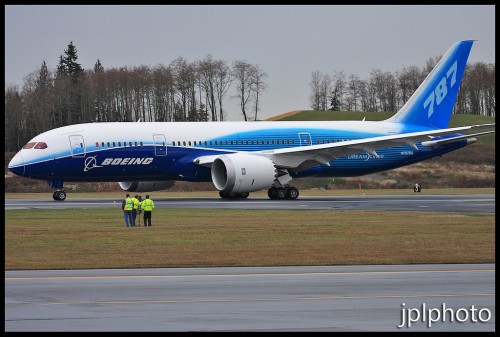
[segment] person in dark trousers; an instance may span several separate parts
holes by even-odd
[[[141,203],[141,207],[144,214],[144,226],[151,226],[151,224],[152,210],[155,208],[154,203],[152,199],[150,199],[149,195],[146,195],[146,199]]]
[[[136,197],[131,198],[133,203],[132,215],[133,219],[134,226],[135,226],[136,220],[137,215],[140,204],[138,197],[139,197],[137,193],[135,196]]]
[[[122,201],[122,209],[124,213],[124,216],[126,227],[130,227],[134,226],[134,221],[132,215],[133,203],[132,199],[129,194],[126,194],[126,198]]]

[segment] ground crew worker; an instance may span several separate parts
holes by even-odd
[[[135,197],[131,198],[133,203],[132,215],[134,224],[135,227],[136,218],[138,211],[138,207],[139,209],[140,202],[138,198],[138,194],[136,194]]]
[[[142,202],[141,207],[144,214],[144,226],[151,226],[151,220],[152,210],[155,208],[153,200],[150,199],[149,195],[146,195],[146,199],[143,201]]]
[[[134,220],[132,216],[132,214],[133,204],[132,199],[129,194],[126,194],[126,198],[122,201],[122,209],[124,213],[124,216],[126,227],[129,227],[134,226]]]

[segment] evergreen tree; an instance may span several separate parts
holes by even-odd
[[[37,86],[40,87],[44,88],[49,84],[50,80],[50,76],[48,68],[45,61],[43,61],[37,78]]]
[[[67,68],[65,62],[65,61],[62,55],[60,55],[59,60],[59,62],[56,71],[56,77],[59,78],[62,76],[67,74]]]
[[[65,55],[64,60],[63,60],[66,68],[67,74],[70,76],[72,83],[77,83],[80,78],[83,74],[83,69],[80,64],[76,62],[78,58],[77,54],[77,50],[72,41],[68,46],[67,50],[64,51]]]
[[[61,115],[66,111],[66,119],[61,118],[61,124],[65,125],[84,121],[83,110],[82,89],[84,70],[78,62],[77,50],[72,41],[71,41],[66,50],[64,50],[64,55],[60,56],[56,74],[56,85],[59,98],[57,105],[59,111]]]
[[[97,59],[97,60],[94,67],[94,73],[102,73],[104,72],[104,68],[101,63],[99,59]]]
[[[98,58],[94,66],[94,75],[91,74],[90,77],[92,83],[93,91],[94,111],[94,115],[92,120],[96,120],[98,122],[102,121],[106,121],[109,117],[105,115],[105,91],[104,76],[105,72],[103,66]]]
[[[340,111],[340,101],[338,95],[338,89],[339,88],[335,87],[331,94],[330,109],[328,110],[333,111]]]

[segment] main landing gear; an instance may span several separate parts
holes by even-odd
[[[268,193],[268,197],[273,200],[285,200],[283,199],[293,200],[297,199],[299,195],[299,191],[297,188],[290,186],[284,186],[280,187],[273,187],[269,188]],[[220,191],[219,194],[222,199],[244,199],[248,198],[249,194],[248,192],[240,193],[231,193]]]
[[[220,190],[219,195],[222,199],[244,199],[248,198],[249,194],[249,192],[239,193],[230,193],[222,191],[221,192]]]
[[[281,200],[286,199],[293,200],[297,199],[299,195],[299,191],[297,188],[290,186],[286,186],[282,187],[273,187],[269,188],[268,193],[268,197],[273,200]]]

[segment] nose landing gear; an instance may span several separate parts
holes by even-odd
[[[64,201],[66,198],[66,194],[64,190],[56,190],[53,194],[53,199],[57,201]]]
[[[63,189],[63,181],[49,181],[47,182],[50,187],[56,191],[53,193],[53,199],[57,201],[64,201],[66,198],[66,193]]]

